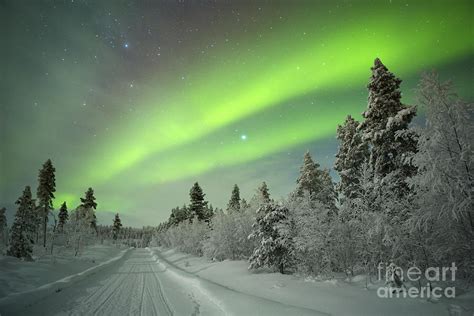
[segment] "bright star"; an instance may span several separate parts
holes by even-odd
[[[247,138],[247,135],[243,134],[245,135],[241,135],[241,139],[244,140],[248,139]]]
[[[128,48],[129,46],[128,42],[127,44],[126,42],[124,45],[125,48]]]

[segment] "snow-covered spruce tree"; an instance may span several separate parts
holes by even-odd
[[[362,131],[364,136],[364,140],[368,142],[370,149],[369,161],[375,177],[380,180],[390,173],[395,172],[396,176],[391,179],[397,181],[391,185],[403,197],[406,193],[408,186],[405,181],[416,173],[416,168],[412,165],[410,160],[416,151],[417,141],[417,136],[413,129],[409,129],[409,125],[416,114],[416,107],[412,106],[407,106],[401,103],[401,95],[400,88],[401,80],[393,75],[382,63],[377,57],[372,68],[372,75],[368,85],[369,93],[367,110],[363,114],[364,120],[359,127]]]
[[[59,219],[57,228],[59,233],[61,233],[64,231],[64,227],[69,217],[67,206],[65,201],[63,203],[60,208],[58,216]]]
[[[42,212],[41,217],[42,221],[43,235],[43,247],[46,247],[46,233],[47,229],[48,217],[50,212],[53,208],[52,202],[54,198],[55,186],[55,169],[50,159],[49,159],[43,164],[42,169],[39,170],[38,181],[39,182],[37,190],[38,207]]]
[[[118,213],[117,213],[114,218],[113,225],[113,240],[117,240],[122,226],[121,220]]]
[[[269,190],[267,185],[265,181],[264,181],[258,189],[259,195],[261,197],[261,201],[264,203],[270,203],[271,201]]]
[[[291,195],[287,202],[287,207],[292,220],[294,224],[294,228],[292,232],[294,243],[294,253],[298,270],[314,275],[331,272],[335,261],[333,256],[334,252],[331,246],[331,238],[330,234],[334,219],[333,214],[333,210],[321,201],[310,196],[309,192],[305,191],[303,195],[295,194]]]
[[[2,248],[6,246],[8,242],[8,231],[6,215],[6,209],[7,208],[3,207],[1,208],[0,209],[0,247],[2,247]]]
[[[213,204],[208,204],[210,205],[206,205],[205,211],[204,215],[205,213],[206,222],[210,222],[212,219],[216,211],[212,205]]]
[[[255,194],[251,197],[250,203],[251,207],[254,207],[256,211],[262,205],[270,203],[272,200],[271,201],[269,190],[267,185],[264,181],[257,189]]]
[[[281,205],[271,203],[261,206],[258,210],[257,222],[254,225],[254,232],[248,237],[260,239],[260,244],[258,245],[249,259],[249,269],[253,269],[266,266],[269,267],[277,268],[280,273],[285,273],[286,269],[292,265],[293,255],[293,239],[287,234],[288,230],[283,226],[288,218],[288,209]]]
[[[335,210],[335,202],[336,194],[334,189],[334,185],[329,174],[329,170],[319,170],[320,165],[313,160],[309,152],[305,152],[303,164],[300,169],[300,175],[297,180],[296,194],[299,196],[304,196],[306,191],[312,199],[318,200],[325,204],[332,209]]]
[[[376,193],[378,210],[384,218],[383,237],[384,246],[388,247],[392,250],[385,252],[384,262],[394,259],[398,265],[407,264],[411,253],[406,237],[408,232],[405,224],[409,218],[415,194],[408,184],[408,180],[415,175],[417,169],[413,164],[413,157],[417,150],[418,135],[409,125],[416,114],[416,107],[408,106],[401,104],[400,79],[395,77],[382,63],[379,59],[376,59],[372,68],[372,75],[368,85],[369,93],[367,110],[363,113],[364,121],[359,125],[359,129],[363,134],[363,139],[369,144],[369,167],[373,176],[373,188]]]
[[[87,191],[85,192],[85,196],[84,198],[80,198],[81,202],[78,215],[80,215],[85,212],[88,213],[87,216],[89,219],[91,228],[95,231],[97,231],[97,218],[95,212],[95,211],[97,207],[96,199],[94,195],[94,191],[93,189],[89,187]],[[84,213],[82,215],[85,217]]]
[[[448,82],[441,82],[435,73],[429,73],[423,75],[418,87],[419,101],[426,111],[426,125],[421,132],[418,152],[413,160],[419,171],[412,182],[417,192],[417,203],[418,207],[414,212],[412,219],[412,232],[416,232],[421,229],[425,237],[429,242],[428,247],[422,249],[428,252],[425,259],[431,261],[427,265],[442,265],[455,261],[461,273],[468,277],[474,277],[473,271],[474,261],[474,190],[474,104],[464,102],[453,91],[452,85]]]
[[[19,258],[31,259],[33,238],[36,221],[33,221],[35,206],[35,202],[32,198],[31,190],[29,186],[26,186],[21,197],[15,202],[18,206],[11,230],[9,246],[7,251],[7,255]]]
[[[239,187],[235,184],[232,191],[230,200],[229,201],[227,207],[227,211],[230,212],[236,212],[240,211],[240,192]]]
[[[250,208],[250,205],[245,198],[242,198],[240,204],[240,209],[244,210]]]
[[[206,211],[208,202],[204,200],[205,196],[202,189],[197,182],[193,186],[190,191],[190,204],[188,208],[190,215],[190,219],[196,219],[199,221],[209,221],[208,215]]]
[[[368,157],[369,152],[367,142],[364,142],[362,138],[362,133],[357,129],[360,123],[349,115],[346,119],[343,125],[339,125],[337,129],[337,138],[340,142],[340,144],[333,168],[339,173],[340,181],[337,186],[337,191],[344,201],[345,197],[349,200],[358,196],[360,190],[359,185],[361,174],[361,166]]]
[[[297,180],[297,190],[296,190],[299,195],[304,195],[304,192],[308,192],[310,196],[320,191],[322,186],[320,179],[321,170],[319,170],[320,165],[312,159],[312,158],[308,150],[304,156],[303,164],[300,169],[300,175]]]

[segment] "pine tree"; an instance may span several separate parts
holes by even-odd
[[[84,198],[80,198],[81,202],[81,206],[85,207],[83,208],[95,209],[97,208],[97,204],[95,201],[96,199],[94,195],[94,190],[91,188],[87,188],[89,189],[85,192],[85,196]]]
[[[6,215],[6,209],[7,208],[3,207],[1,208],[0,209],[0,243],[4,246],[8,245],[7,244],[8,235],[8,231]]]
[[[304,159],[302,167],[300,169],[300,175],[297,180],[297,191],[299,195],[303,195],[305,191],[309,193],[310,196],[321,190],[321,185],[319,177],[320,173],[319,167],[321,166],[318,163],[314,162],[308,150],[304,155]]]
[[[368,160],[368,144],[362,140],[362,133],[358,130],[359,122],[357,121],[349,115],[346,119],[343,125],[339,125],[337,129],[337,139],[341,142],[335,160],[334,169],[339,172],[340,180],[336,190],[345,198],[352,199],[358,196],[360,191],[359,182],[360,182],[362,165],[367,158]]]
[[[231,194],[231,197],[227,207],[227,211],[230,212],[236,212],[240,211],[240,192],[239,187],[235,184]]]
[[[249,208],[250,206],[250,204],[245,200],[247,199],[242,198],[240,204],[240,208],[241,210],[245,210]]]
[[[259,194],[261,198],[261,200],[264,204],[269,203],[271,202],[269,190],[267,185],[266,182],[262,182],[261,186],[258,189]]]
[[[206,213],[206,207],[208,202],[204,200],[205,195],[202,190],[197,181],[193,186],[190,191],[190,204],[188,208],[190,213],[190,217],[191,219],[195,218],[199,221],[208,220],[208,216]]]
[[[336,196],[333,183],[328,170],[319,170],[320,165],[313,160],[309,152],[305,152],[303,164],[300,170],[300,175],[297,181],[296,195],[302,196],[308,193],[311,198],[320,201],[333,209],[335,208],[335,200]]]
[[[170,219],[169,217],[168,223],[171,225],[176,225],[189,219],[189,213],[187,208],[184,204],[183,207],[177,207],[172,209],[171,212]]]
[[[391,172],[397,171],[399,175],[398,187],[404,187],[402,190],[407,188],[403,183],[407,177],[411,177],[417,169],[410,165],[409,160],[413,155],[416,150],[417,140],[417,135],[408,126],[416,114],[416,107],[407,106],[401,103],[401,95],[400,88],[401,80],[393,75],[382,63],[377,57],[372,68],[372,76],[368,85],[369,92],[368,105],[367,109],[363,114],[364,120],[360,126],[364,134],[364,139],[368,142],[371,149],[369,162],[375,173],[378,178],[382,179]]]
[[[88,188],[88,189],[85,193],[85,197],[80,199],[82,204],[79,206],[91,213],[91,218],[90,225],[96,232],[97,230],[97,219],[94,209],[95,211],[97,207],[97,203],[95,201],[96,199],[94,195],[94,191],[92,188]]]
[[[52,200],[54,199],[55,185],[55,170],[50,159],[48,159],[43,165],[42,169],[39,172],[38,180],[39,184],[37,189],[38,205],[42,212],[41,216],[42,220],[43,228],[43,246],[46,247],[46,233],[49,213],[53,209]]]
[[[215,214],[215,210],[213,206],[212,207],[212,203],[211,205],[206,206],[205,211],[205,217],[207,222],[208,222],[213,218]]]
[[[113,239],[116,240],[117,240],[118,236],[122,226],[122,224],[118,212],[115,216],[113,223]]]
[[[293,243],[290,235],[286,234],[287,229],[285,229],[284,224],[287,223],[289,212],[287,208],[280,205],[266,204],[259,208],[258,212],[261,215],[257,217],[257,223],[255,224],[255,231],[248,237],[260,239],[260,245],[258,245],[249,259],[250,264],[249,269],[259,268],[265,266],[277,268],[280,273],[284,273],[289,266],[291,266],[293,253],[292,247]]]
[[[35,203],[32,197],[30,186],[26,186],[21,197],[15,202],[18,206],[15,216],[14,222],[11,229],[9,247],[7,251],[7,255],[22,258],[31,259],[33,238],[33,233],[34,235],[36,221],[31,219],[34,217]]]
[[[58,216],[59,218],[58,227],[58,231],[63,233],[64,227],[69,217],[66,202],[65,203],[64,201],[60,208]]]

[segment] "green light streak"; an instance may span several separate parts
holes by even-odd
[[[310,29],[311,23],[307,21],[299,22],[289,31],[282,30],[280,34],[285,37],[286,47],[291,47],[291,53],[286,49],[278,50],[277,43],[270,41],[262,44],[260,49],[242,54],[231,53],[224,48],[216,62],[210,63],[206,62],[194,68],[185,83],[179,81],[149,94],[141,103],[142,108],[152,109],[145,118],[133,122],[119,134],[103,141],[99,152],[93,154],[94,167],[77,178],[78,182],[102,183],[155,154],[180,146],[201,138],[220,128],[296,96],[324,89],[365,82],[368,75],[368,69],[376,55],[399,73],[414,73],[421,67],[427,67],[450,61],[460,56],[472,53],[473,49],[471,32],[463,23],[469,19],[470,12],[461,6],[454,6],[451,12],[440,6],[433,6],[429,12],[430,23],[418,20],[424,9],[419,7],[408,12],[403,22],[396,11],[382,13],[375,11],[369,16],[360,16],[351,23],[339,23],[336,30],[320,37],[315,29],[305,41],[294,36]],[[271,144],[274,149],[297,144],[288,140],[282,140],[279,145]],[[210,169],[208,164],[198,164],[186,172]],[[267,56],[262,60],[256,57],[261,54]],[[103,160],[98,162],[96,157],[105,156]],[[323,137],[316,134],[311,137]]]

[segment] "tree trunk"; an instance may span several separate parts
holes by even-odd
[[[47,226],[48,216],[47,207],[45,207],[44,221],[43,226],[43,245],[46,249],[46,234]]]

